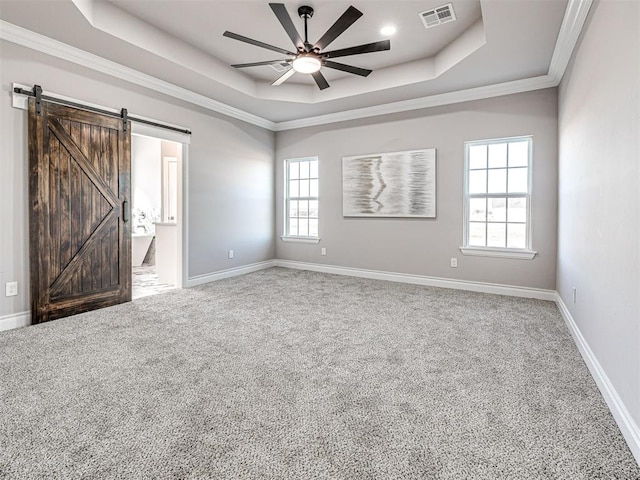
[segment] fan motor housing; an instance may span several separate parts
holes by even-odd
[[[310,18],[313,16],[314,10],[312,7],[308,6],[300,6],[298,9],[298,15],[302,18]]]

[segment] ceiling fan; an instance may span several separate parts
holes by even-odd
[[[236,68],[242,68],[267,65],[287,64],[291,67],[281,76],[270,85],[274,86],[281,85],[296,72],[311,74],[320,90],[324,90],[330,86],[320,70],[322,66],[365,77],[371,74],[371,70],[335,62],[329,59],[334,58],[380,51],[390,50],[390,40],[385,40],[342,49],[325,52],[324,49],[364,14],[351,5],[342,15],[313,46],[308,40],[308,19],[312,17],[314,12],[313,8],[309,6],[302,6],[298,8],[298,15],[304,19],[305,37],[303,41],[291,19],[284,4],[278,3],[270,3],[269,5],[295,46],[297,51],[293,52],[231,32],[225,31],[223,35],[227,37],[289,56],[290,58],[276,60],[230,65]]]

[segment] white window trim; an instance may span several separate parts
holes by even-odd
[[[287,235],[289,218],[287,205],[289,197],[288,191],[289,187],[288,170],[288,166],[291,161],[311,161],[313,160],[318,161],[318,156],[311,156],[305,157],[287,159],[284,160],[284,191],[283,220],[284,234],[280,237],[283,242],[314,244],[318,244],[321,240],[319,236],[315,237],[311,236],[297,236]],[[319,194],[318,197],[309,197],[309,199],[314,199],[319,201]],[[320,226],[319,217],[318,219],[318,231]]]
[[[490,247],[459,247],[459,249],[463,255],[493,257],[510,258],[532,260],[537,253],[536,251],[521,249],[513,249]]]
[[[320,237],[309,237],[289,236],[284,235],[280,237],[282,241],[286,242],[297,243],[317,244],[321,241]]]
[[[464,178],[463,221],[463,245],[459,249],[463,255],[508,258],[532,260],[538,252],[531,249],[532,243],[532,229],[531,218],[532,204],[531,200],[532,182],[533,173],[532,169],[533,149],[533,137],[529,135],[522,136],[508,137],[484,140],[466,141],[465,143]],[[528,169],[527,216],[527,237],[526,235],[527,248],[521,249],[502,247],[468,246],[469,213],[469,155],[470,147],[474,145],[485,145],[514,142],[519,140],[525,140],[529,141]],[[509,195],[505,194],[486,194],[485,197],[497,196],[504,197]]]

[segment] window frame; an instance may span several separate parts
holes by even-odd
[[[533,139],[532,135],[519,136],[470,141],[465,141],[463,201],[463,245],[459,250],[465,255],[470,255],[525,259],[533,259],[537,253],[532,248],[532,187]],[[509,193],[507,184],[503,193],[489,193],[473,194],[469,193],[470,165],[470,151],[472,146],[486,145],[489,149],[489,145],[514,143],[527,140],[528,146],[527,173],[527,192]],[[527,203],[526,212],[526,219],[525,248],[508,247],[474,246],[469,245],[470,203],[471,198],[482,198],[486,199],[497,198],[505,198],[508,204],[509,198],[525,198]],[[505,167],[495,167],[507,169],[507,179],[509,168],[523,168],[521,167],[509,167],[507,155],[507,163]],[[508,217],[505,216],[504,222],[495,222],[508,225]],[[487,165],[485,169],[488,173],[490,169],[487,157]],[[484,224],[489,224],[487,219]]]
[[[280,239],[286,242],[311,243],[319,243],[320,239],[319,234],[320,225],[319,218],[319,158],[316,156],[309,156],[307,157],[293,158],[284,160],[284,204],[283,208],[284,212],[284,220],[283,222],[284,232]],[[316,236],[292,235],[289,234],[290,228],[290,213],[289,209],[291,200],[297,200],[318,201],[318,233]],[[318,196],[290,197],[290,165],[294,163],[309,162],[314,161],[318,162],[318,177],[309,177],[309,180],[314,179],[318,181]]]

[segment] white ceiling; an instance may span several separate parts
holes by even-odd
[[[383,40],[380,28],[390,23],[397,27],[397,33],[390,37],[392,50],[340,58],[339,62],[375,70],[366,78],[324,68],[323,72],[332,86],[321,92],[308,75],[297,74],[278,88],[269,84],[281,75],[269,66],[234,69],[228,64],[280,59],[280,54],[224,37],[223,32],[227,30],[289,50],[294,47],[265,0],[0,0],[0,18],[7,22],[141,72],[272,122],[285,122],[402,102],[406,104],[430,97],[543,77],[548,73],[569,0],[451,0],[458,20],[426,30],[417,13],[446,4],[449,0],[359,0],[349,1],[317,0],[283,1],[299,32],[304,36],[303,22],[297,15],[297,8],[306,3],[316,10],[309,22],[309,39],[313,44],[351,4],[364,15],[331,44],[330,50]]]

